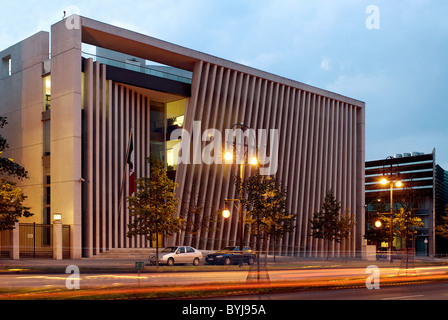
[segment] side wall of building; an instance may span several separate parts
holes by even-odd
[[[42,115],[44,103],[43,82],[42,77],[43,67],[42,62],[49,58],[49,32],[40,32],[0,52],[1,71],[0,76],[0,115],[7,118],[8,124],[3,128],[1,133],[7,140],[10,148],[1,155],[12,159],[27,169],[29,178],[19,182],[19,186],[27,197],[25,205],[30,207],[35,216],[21,220],[21,222],[31,222],[42,223],[42,186],[43,178],[42,165],[44,149],[43,126]],[[9,71],[9,58],[11,62],[11,67]]]
[[[71,258],[76,259],[81,258],[82,244],[82,199],[81,195],[82,185],[82,118],[82,103],[81,28],[68,27],[65,20],[53,25],[51,29],[51,79],[52,83],[51,94],[52,105],[51,112],[51,213],[62,213],[62,223],[71,225]]]

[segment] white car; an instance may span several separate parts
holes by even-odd
[[[160,252],[159,253],[158,260],[159,264],[165,264],[169,266],[176,264],[187,264],[191,263],[196,266],[200,264],[203,256],[201,251],[189,246],[170,246],[172,247],[167,247]],[[150,260],[151,264],[156,265],[156,254],[150,256]]]

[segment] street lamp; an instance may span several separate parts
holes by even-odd
[[[243,192],[244,170],[244,161],[241,161],[239,165],[240,190],[240,195],[239,199],[225,199],[227,205],[228,200],[234,202],[239,200],[239,208],[237,208],[239,218],[238,223],[238,227],[239,247],[241,252],[240,257],[241,257],[239,266],[242,267],[243,245],[243,200],[244,196]],[[227,161],[231,161],[234,157],[233,152],[226,151],[223,158]],[[232,125],[231,129],[237,126],[242,128],[251,130],[252,129],[243,123],[239,123]],[[258,160],[256,157],[252,157],[248,162],[252,165],[258,165]],[[230,217],[230,212],[227,207],[223,212],[223,217],[226,218]],[[244,150],[244,159],[248,152]],[[235,142],[233,142],[233,147],[235,150]],[[240,141],[243,142],[244,138],[243,136]]]
[[[224,159],[227,161],[231,161],[233,158],[233,154],[229,152],[226,152],[224,156]]]
[[[242,233],[242,223],[243,219],[242,202],[242,198],[240,199],[227,199],[226,197],[225,202],[226,207],[222,212],[222,214],[225,219],[229,218],[231,214],[229,208],[228,210],[227,204],[228,202],[232,202],[238,213],[239,223],[238,221],[238,226],[239,244],[241,253],[240,256],[239,263],[239,267],[242,268],[243,264],[243,260]],[[239,207],[235,205],[235,202],[239,202],[240,206]]]
[[[258,165],[258,159],[256,157],[252,157],[249,162],[251,165]]]
[[[230,213],[229,209],[225,208],[227,209],[223,210],[222,214],[225,219],[226,217],[226,219],[230,217]]]
[[[378,221],[375,221],[375,227],[379,228],[383,225],[382,224],[380,220],[376,220]]]
[[[389,172],[389,177],[388,179],[385,173],[385,165],[384,167],[385,162],[389,159],[394,159],[393,157],[389,156],[384,160],[383,169],[383,176],[380,182],[383,186],[389,184],[390,190],[390,207],[389,211],[390,219],[390,224],[389,247],[390,254],[389,258],[392,263],[392,254],[393,232],[393,194],[394,184],[396,188],[400,188],[404,186],[402,182],[399,178],[399,173],[397,169],[397,173],[396,178],[394,181],[392,163],[391,161]]]

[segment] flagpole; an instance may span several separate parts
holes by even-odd
[[[129,156],[129,153],[131,140],[133,133],[133,126],[131,126],[128,143],[126,156],[125,159],[125,163],[123,171],[121,187],[120,191],[118,212],[122,211],[121,210],[122,197],[124,186],[126,172],[127,164],[127,160]]]

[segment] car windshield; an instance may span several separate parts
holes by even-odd
[[[228,246],[223,248],[219,251],[238,251],[239,249],[239,247],[235,246]]]
[[[168,253],[175,252],[178,247],[169,247],[165,248],[162,252],[164,253]]]
[[[239,246],[227,246],[229,247],[225,247],[220,250],[221,251],[240,251]],[[244,247],[243,245],[243,251],[251,251],[251,249],[247,247]]]

